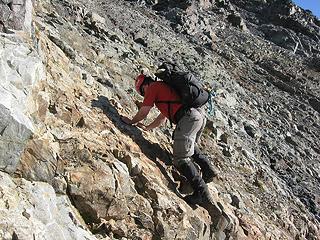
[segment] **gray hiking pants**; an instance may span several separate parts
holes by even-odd
[[[202,108],[191,108],[180,120],[176,126],[173,137],[174,142],[173,145],[173,164],[177,167],[181,166],[184,163],[191,161],[190,158],[194,153],[195,146],[199,141],[203,130],[205,126],[206,122],[205,110]]]

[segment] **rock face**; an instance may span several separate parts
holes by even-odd
[[[5,32],[0,37],[0,206],[0,239],[9,239],[260,239],[320,239],[319,165],[320,147],[319,83],[320,25],[317,18],[288,1],[159,1],[66,0],[10,1],[0,0],[0,31]],[[201,146],[221,174],[208,185],[216,205],[212,206],[189,206],[182,198],[188,188],[172,165],[171,156],[171,138],[172,130],[168,124],[158,129],[146,132],[134,126],[125,125],[120,119],[120,115],[132,116],[137,110],[135,102],[142,99],[133,89],[133,80],[143,67],[153,73],[161,59],[174,59],[186,70],[192,71],[208,87],[215,91],[214,108],[210,113]],[[223,210],[220,214],[214,210],[216,206]],[[151,118],[158,114],[152,111]]]
[[[0,32],[10,33],[13,30],[23,30],[29,33],[30,33],[31,29],[32,16],[33,4],[32,0],[1,0],[0,3]]]
[[[0,89],[1,93],[0,106],[0,117],[1,121],[0,128],[1,133],[0,138],[0,157],[0,169],[10,173],[13,173],[16,169],[19,162],[21,153],[24,149],[27,141],[34,130],[33,124],[30,118],[30,114],[33,110],[33,104],[28,101],[28,95],[31,95],[32,88],[45,76],[44,68],[37,54],[26,45],[19,42],[15,42],[5,38],[1,38],[0,57],[1,68],[0,73],[1,78]]]
[[[1,189],[0,190],[2,197],[0,201],[1,207],[0,235],[1,239],[77,239],[96,239],[93,235],[86,230],[82,221],[77,212],[72,205],[67,196],[56,196],[54,190],[49,184],[41,182],[30,182],[24,179],[15,179],[2,172],[0,174]]]

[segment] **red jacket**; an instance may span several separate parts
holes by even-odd
[[[176,113],[181,107],[182,105],[180,101],[180,97],[178,95],[172,88],[165,83],[160,81],[158,81],[150,84],[147,89],[144,96],[144,100],[142,106],[152,106],[156,105],[160,112],[169,119],[174,122],[174,117]]]

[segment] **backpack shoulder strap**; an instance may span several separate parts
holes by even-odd
[[[162,101],[157,101],[154,103],[166,103],[168,107],[168,114],[171,127],[172,127],[172,123],[173,123],[175,119],[173,118],[176,116],[172,116],[172,109],[171,105],[173,104],[177,104],[182,102],[178,100],[170,100],[172,101],[166,100],[160,100]]]

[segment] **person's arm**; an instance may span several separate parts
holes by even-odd
[[[152,107],[153,106],[142,106],[136,114],[132,119],[130,119],[124,116],[121,117],[122,121],[123,121],[128,124],[130,125],[135,124],[146,118],[149,112]]]
[[[142,124],[139,125],[139,127],[140,127],[145,130],[147,130],[145,131],[151,130],[159,126],[165,121],[166,118],[161,112],[156,119],[151,123],[147,126],[146,126]]]

